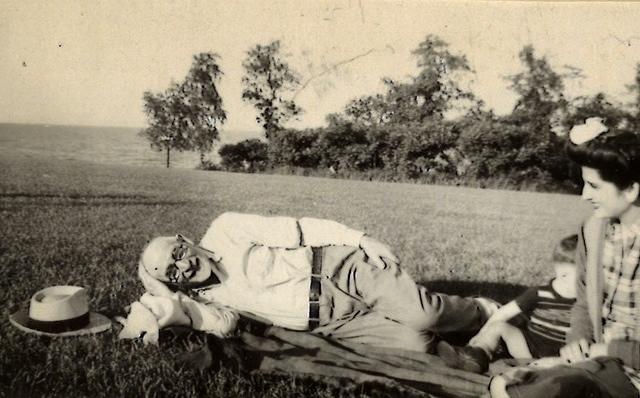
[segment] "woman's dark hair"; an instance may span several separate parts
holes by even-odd
[[[640,183],[640,134],[629,132],[617,132],[610,130],[585,143],[578,145],[569,142],[565,148],[570,159],[579,165],[592,168],[598,170],[601,178],[616,185],[620,189],[626,189],[635,182]]]

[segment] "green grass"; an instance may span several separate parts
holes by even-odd
[[[137,258],[146,241],[155,235],[179,232],[199,239],[213,218],[225,211],[331,218],[364,231],[392,245],[407,270],[418,280],[440,290],[465,294],[485,293],[506,301],[518,286],[543,283],[553,275],[548,260],[555,241],[574,230],[590,210],[574,196],[406,184],[398,184],[290,176],[237,174],[184,170],[109,166],[73,161],[58,161],[4,154],[0,159],[3,175],[0,180],[0,268],[5,276],[0,281],[3,321],[0,325],[0,396],[148,396],[165,395],[192,396],[332,396],[377,395],[376,391],[350,386],[306,382],[297,377],[245,376],[230,370],[202,372],[175,368],[175,354],[194,348],[189,342],[161,350],[130,341],[118,341],[116,330],[88,338],[52,339],[23,334],[8,323],[8,315],[26,302],[35,291],[53,284],[75,284],[89,288],[92,309],[111,315],[124,312],[124,307],[138,298],[143,291],[135,276]]]

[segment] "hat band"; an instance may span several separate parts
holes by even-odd
[[[74,318],[56,321],[44,321],[32,319],[30,316],[28,319],[28,327],[35,330],[51,333],[60,333],[69,331],[73,331],[81,329],[89,324],[90,320],[89,312]]]

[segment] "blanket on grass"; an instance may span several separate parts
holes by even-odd
[[[211,312],[201,303],[194,304],[186,297],[156,297],[146,293],[140,301],[132,304],[128,319],[117,319],[125,326],[120,333],[119,338],[140,338],[147,344],[158,344],[161,328],[177,336],[195,330],[207,332],[207,343],[200,350],[183,354],[179,360],[191,367],[203,369],[213,366],[216,362],[223,361],[244,371],[283,375],[293,374],[313,380],[336,385],[355,382],[359,385],[378,385],[398,391],[431,397],[480,397],[487,392],[489,377],[446,367],[440,358],[426,353],[379,347],[336,340],[308,332],[297,332],[274,326],[268,326],[244,317],[231,319],[235,334],[214,332],[206,328],[219,321],[220,313],[213,312],[213,319],[208,319]]]
[[[236,368],[244,372],[278,375],[307,379],[341,387],[357,385],[372,389],[381,388],[388,394],[390,390],[399,395],[438,397],[479,397],[486,393],[490,377],[448,368],[437,357],[426,353],[378,347],[335,340],[311,333],[291,331],[278,327],[259,324],[252,320],[241,318],[239,325],[239,332],[234,336],[222,339],[212,335],[206,335],[206,343],[198,350],[179,355],[178,362],[196,369]],[[167,327],[161,334],[160,345],[173,344],[175,338],[183,339],[194,331],[186,327]]]

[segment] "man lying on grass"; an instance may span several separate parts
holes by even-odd
[[[364,234],[333,221],[313,218],[266,217],[246,214],[225,213],[215,219],[198,246],[180,235],[154,238],[143,251],[139,266],[140,279],[151,293],[158,292],[158,283],[174,292],[179,291],[210,307],[214,313],[223,314],[226,308],[290,330],[309,331],[333,338],[374,345],[426,352],[431,352],[436,343],[434,333],[457,331],[474,331],[480,328],[496,308],[488,299],[451,296],[429,292],[425,287],[417,285],[409,275],[399,267],[397,258],[386,245]],[[236,316],[219,316],[225,321],[216,323],[207,331],[223,336],[235,329]]]

